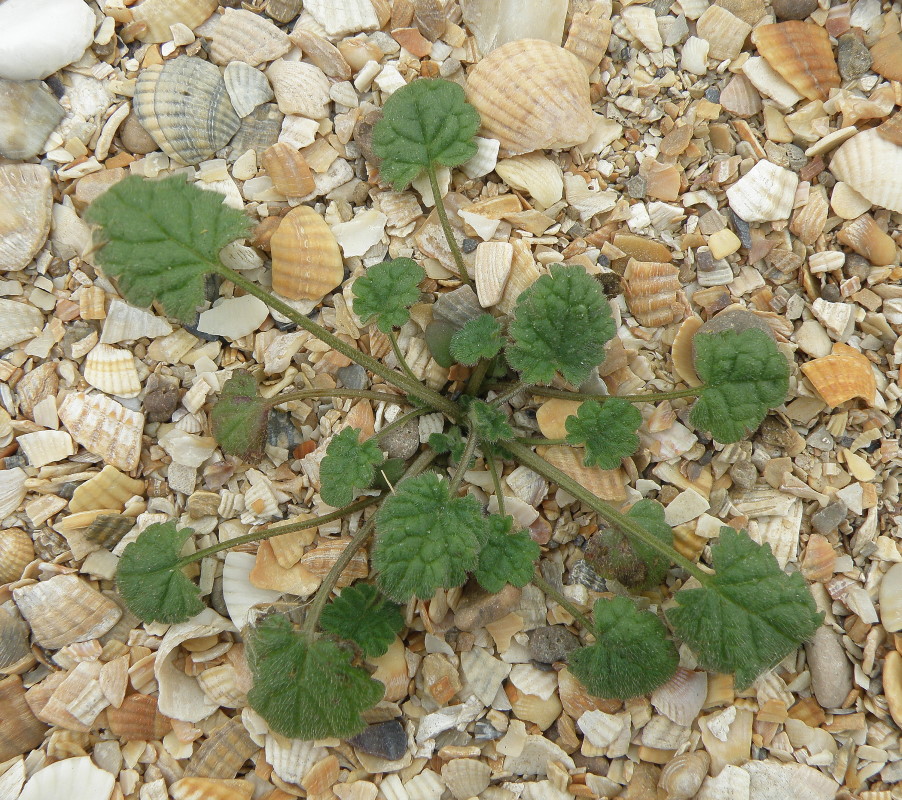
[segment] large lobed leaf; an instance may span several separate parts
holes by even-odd
[[[633,455],[638,449],[640,441],[636,432],[642,422],[642,416],[638,409],[626,400],[614,397],[601,404],[593,400],[586,401],[579,406],[577,414],[566,417],[567,443],[574,445],[585,445],[584,465],[597,466],[606,470],[617,469],[623,459]]]
[[[320,619],[320,626],[326,631],[356,643],[367,657],[378,657],[385,653],[397,634],[404,626],[404,619],[399,606],[381,595],[378,589],[371,584],[359,583],[342,590],[340,596],[334,599],[323,609]]]
[[[366,671],[352,665],[350,653],[325,639],[313,639],[302,633],[294,631],[290,621],[282,615],[272,615],[250,631],[246,640],[248,662],[254,678],[254,685],[248,694],[249,705],[263,717],[273,731],[289,738],[308,740],[330,737],[346,738],[360,732],[366,724],[359,714],[378,703],[384,695],[384,686],[369,677]]]
[[[227,454],[240,456],[248,462],[255,463],[262,458],[267,435],[267,428],[270,406],[257,392],[257,382],[250,373],[236,370],[224,385],[219,399],[211,413],[212,432],[217,441]]]
[[[608,302],[598,281],[587,274],[584,268],[576,265],[551,265],[550,275],[544,275],[520,294],[508,332],[512,340],[506,351],[508,361],[526,383],[551,383],[556,370],[571,384],[583,383],[593,368],[605,360],[604,344],[616,334]]]
[[[532,579],[536,561],[540,555],[540,548],[524,529],[512,534],[513,517],[494,514],[488,517],[488,537],[479,555],[479,562],[474,576],[479,584],[487,591],[493,593],[500,592],[507,583],[517,587],[523,587]]]
[[[178,530],[175,521],[150,525],[136,539],[125,547],[116,571],[116,586],[128,608],[144,622],[181,623],[205,609],[198,588],[176,565],[185,542],[194,534],[191,529]]]
[[[375,468],[384,462],[384,456],[375,440],[359,441],[360,430],[355,428],[346,428],[332,438],[320,466],[321,497],[326,504],[336,507],[346,506],[353,501],[356,491],[365,489],[371,485],[375,477]]]
[[[384,180],[393,184],[396,190],[402,190],[425,169],[436,164],[452,167],[458,166],[474,156],[477,149],[473,139],[482,122],[475,108],[466,102],[464,90],[458,84],[442,79],[417,79],[393,93],[385,103],[382,118],[373,129],[373,150],[381,160],[380,175]]]
[[[85,218],[100,226],[95,236],[99,245],[98,261],[107,275],[117,278],[120,289],[130,304],[145,307],[158,300],[167,314],[189,324],[195,321],[197,308],[204,302],[204,277],[219,261],[219,252],[227,244],[246,235],[250,226],[250,220],[241,212],[224,205],[222,195],[200,189],[176,175],[156,182],[130,176],[115,184],[91,204]]]
[[[781,570],[768,545],[758,545],[744,532],[722,526],[720,538],[711,550],[715,574],[707,578],[703,588],[681,590],[674,596],[679,605],[667,611],[667,616],[675,631],[694,651],[703,667],[714,672],[735,673],[737,688],[745,689],[764,671],[772,667],[812,636],[821,623],[822,617],[801,574],[788,575]]]
[[[757,429],[769,409],[777,407],[785,400],[788,390],[789,366],[773,340],[760,329],[748,329],[741,332],[727,331],[697,335],[694,340],[695,352],[695,368],[704,385],[702,392],[691,411],[690,420],[697,428],[709,431],[716,440],[725,443],[735,442]]]
[[[352,289],[355,298],[353,305],[354,311],[365,325],[375,318],[378,329],[385,333],[391,333],[393,329],[402,327],[410,317],[409,308],[419,299],[420,293],[418,285],[425,277],[425,270],[410,258],[397,258],[371,266],[365,274],[355,280]]]

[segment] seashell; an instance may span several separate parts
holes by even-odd
[[[689,753],[684,753],[673,758],[662,768],[658,786],[667,793],[668,800],[689,800],[695,796],[707,775],[710,764],[710,757],[702,750]]]
[[[325,577],[350,542],[349,538],[326,539],[302,556],[299,563],[312,573],[320,578]],[[367,556],[365,552],[358,550],[351,559],[347,567],[343,570],[335,584],[336,588],[341,588],[351,585],[354,581],[367,577],[369,573]]]
[[[503,314],[511,314],[520,294],[540,277],[542,272],[533,259],[532,252],[528,244],[521,239],[517,239],[512,242],[514,248],[511,269],[501,300],[496,304],[496,308]]]
[[[122,610],[115,602],[89,586],[87,582],[72,574],[65,574],[12,590],[13,598],[22,615],[30,625],[35,641],[47,649],[58,649],[70,644],[100,637],[112,628],[122,615]]]
[[[222,664],[206,670],[198,676],[198,682],[206,695],[214,705],[231,708],[240,708],[247,705],[246,690],[239,685],[239,677],[237,672],[231,664]]]
[[[337,47],[322,37],[313,32],[296,27],[289,36],[292,42],[303,52],[304,56],[322,70],[325,75],[340,81],[348,81],[352,75],[351,67]]]
[[[0,759],[5,761],[34,749],[39,746],[48,727],[39,721],[32,712],[26,700],[21,678],[17,675],[12,675],[0,681],[0,717],[3,721],[0,731]]]
[[[338,38],[365,31],[377,30],[380,26],[377,15],[371,0],[305,0],[304,8],[323,28],[328,36],[332,38]]]
[[[446,786],[457,800],[465,800],[472,797],[478,797],[489,786],[492,771],[489,765],[473,758],[454,758],[442,767],[441,774]]]
[[[115,784],[115,775],[94,765],[90,757],[85,756],[62,760],[49,765],[34,774],[26,783],[18,800],[45,800],[45,798],[71,796],[74,786],[81,797],[89,797],[93,800],[110,800]]]
[[[672,346],[672,355],[674,370],[682,380],[692,387],[698,386],[703,383],[698,377],[694,365],[693,337],[703,323],[700,317],[693,315],[685,320],[681,325],[674,339]]]
[[[135,31],[135,38],[146,43],[163,43],[172,40],[173,36],[170,26],[180,23],[193,30],[207,20],[214,12],[218,6],[217,0],[145,0],[131,8],[133,22],[128,26]]]
[[[641,262],[630,258],[624,273],[624,295],[629,309],[640,325],[652,327],[663,326],[683,317],[685,302],[678,276],[680,271],[672,264],[661,262]]]
[[[253,554],[231,551],[226,555],[222,578],[223,598],[231,620],[239,631],[247,624],[250,610],[253,606],[272,603],[281,597],[281,592],[257,588],[250,582],[249,577],[256,561]]]
[[[99,341],[103,344],[114,344],[125,341],[131,341],[143,338],[155,338],[169,335],[172,331],[171,325],[163,318],[156,315],[151,310],[136,308],[115,297],[110,302],[103,325],[103,329]]]
[[[890,34],[879,39],[870,49],[872,61],[870,69],[874,72],[891,81],[897,81],[902,80],[902,40],[898,35]]]
[[[520,466],[505,476],[504,480],[515,496],[530,506],[534,508],[544,499],[548,489],[547,481],[539,475],[526,467]]]
[[[38,334],[43,327],[44,321],[42,313],[35,307],[27,304],[5,299],[0,299],[0,319],[4,320],[0,331],[0,350],[4,350],[14,345],[33,338]]]
[[[434,306],[433,313],[434,318],[449,322],[455,327],[459,328],[484,313],[479,303],[477,295],[469,285],[464,285],[450,292],[444,293],[439,296]]]
[[[162,739],[171,728],[171,721],[159,712],[156,697],[141,694],[133,694],[126,697],[119,708],[107,708],[107,719],[111,733],[125,741],[154,741]]]
[[[484,135],[498,139],[505,155],[517,155],[541,149],[564,149],[587,142],[594,128],[587,75],[580,59],[568,51],[546,41],[535,39],[522,39],[509,42],[493,51],[479,62],[468,74],[466,88],[467,99],[481,113]]]
[[[286,739],[280,736],[266,735],[265,748],[265,754],[266,762],[271,765],[277,776],[288,783],[300,784],[307,772],[319,762],[325,759],[327,755],[327,751],[313,742],[295,739]]]
[[[810,581],[825,582],[834,576],[837,554],[829,540],[819,534],[810,534],[801,563],[800,570],[805,578]]]
[[[65,111],[51,92],[47,90],[42,81],[13,81],[0,79],[0,106],[5,110],[0,122],[0,155],[12,159],[29,159],[41,152],[49,135],[65,116]]]
[[[32,539],[26,531],[18,528],[11,528],[0,531],[0,584],[4,584],[19,580],[25,568],[34,558],[34,549]]]
[[[388,702],[395,702],[406,697],[408,693],[409,673],[403,640],[396,637],[384,655],[367,661],[376,668],[371,677],[385,685],[385,694],[383,699]],[[496,689],[501,685],[500,680]],[[508,666],[505,676],[509,670]]]
[[[296,563],[284,568],[278,561],[270,542],[265,541],[260,543],[256,555],[255,565],[249,576],[250,582],[256,587],[305,597],[311,595],[319,586],[321,582],[321,577],[315,575],[308,569]]]
[[[273,89],[279,110],[286,114],[298,115],[314,120],[327,118],[330,99],[329,93],[330,85],[329,80],[319,68],[312,64],[294,61],[288,61],[280,58],[272,63],[266,72]]]
[[[803,207],[799,208],[794,212],[790,225],[790,231],[794,234],[806,245],[813,245],[817,238],[822,235],[829,211],[829,204],[824,186],[816,186],[811,188],[807,201]]]
[[[695,800],[748,800],[750,796],[750,775],[740,767],[733,765],[727,765],[714,777],[706,777]]]
[[[59,407],[60,420],[75,440],[90,452],[102,457],[105,462],[125,471],[132,471],[137,465],[140,457],[142,436],[144,424],[144,415],[129,409],[102,394],[90,394],[79,392],[68,395]]]
[[[23,469],[16,467],[9,470],[0,470],[0,521],[18,509],[26,494],[25,483],[27,475]]]
[[[540,455],[569,476],[601,498],[613,502],[623,502],[626,498],[626,475],[621,468],[613,470],[603,470],[597,467],[587,467],[583,465],[581,455],[572,448],[554,445],[540,448]]]
[[[610,40],[613,25],[609,19],[599,19],[589,14],[577,12],[573,14],[564,48],[578,57],[589,76],[597,68],[605,54]]]
[[[41,467],[64,459],[74,454],[76,449],[71,436],[64,431],[47,430],[20,435],[17,440],[31,467]]]
[[[169,789],[172,800],[251,800],[254,790],[254,785],[246,780],[232,780],[195,777],[184,777],[172,784]],[[273,5],[272,0],[270,0],[269,6]]]
[[[478,300],[481,307],[486,308],[493,306],[501,299],[506,282],[511,270],[513,254],[513,246],[507,242],[483,242],[477,245],[473,270]]]
[[[261,104],[266,103],[274,98],[274,94],[265,73],[241,61],[236,60],[229,63],[224,69],[223,77],[228,95],[234,109],[239,118],[243,119],[253,112]]]
[[[902,112],[896,112],[876,128],[877,132],[886,140],[896,145],[902,145]]]
[[[837,181],[831,195],[830,205],[834,212],[843,219],[849,220],[854,219],[869,210],[873,204],[845,182]]]
[[[165,153],[180,163],[195,164],[209,158],[217,151],[226,146],[241,124],[229,100],[220,70],[212,64],[197,57],[180,56],[161,65],[151,65],[140,71],[135,88],[133,106],[139,121]]]
[[[797,763],[784,764],[777,761],[757,761],[753,760],[743,764],[742,769],[750,775],[750,797],[757,798],[773,797],[776,789],[779,796],[817,800],[835,797],[839,785],[829,774],[825,774],[813,767]]]
[[[125,398],[137,397],[141,390],[141,385],[135,364],[135,360],[130,351],[99,343],[88,353],[83,366],[83,373],[87,383],[103,392]]]
[[[725,765],[743,763],[749,760],[751,747],[753,715],[750,710],[733,705],[709,715],[699,718],[698,722],[704,745],[712,761],[711,772],[716,774],[722,770]]]
[[[120,510],[124,508],[126,501],[135,496],[143,496],[145,486],[144,481],[130,478],[111,465],[106,465],[99,473],[84,483],[75,490],[69,502],[69,510],[73,513],[98,509],[113,509]]]
[[[752,32],[751,37],[759,52],[776,71],[803,96],[810,100],[827,100],[831,89],[838,89],[841,82],[828,34],[825,29],[817,25],[796,20],[758,26]]]
[[[830,408],[834,408],[854,398],[860,398],[870,405],[874,404],[876,397],[876,380],[869,361],[861,355],[839,355],[834,350],[833,354],[807,362],[801,366],[802,371],[814,387],[818,394]]]
[[[556,695],[552,695],[547,698],[532,694],[528,694],[521,691],[511,684],[507,684],[504,688],[505,693],[510,703],[514,716],[518,719],[536,724],[543,731],[550,727],[560,715],[562,710],[562,704]]]
[[[762,110],[762,97],[747,77],[740,73],[733,76],[721,93],[720,98],[721,105],[728,111],[738,117],[745,118],[753,116]]]
[[[622,9],[621,19],[632,36],[640,42],[648,51],[658,53],[663,50],[663,44],[654,9],[650,6],[631,5]]]
[[[50,229],[52,202],[49,169],[39,164],[7,164],[0,167],[0,261],[5,271],[17,271],[25,268],[44,244]]]
[[[875,130],[871,129],[857,134],[843,144],[834,152],[829,168],[837,179],[844,182],[872,203],[894,211],[902,211],[902,171],[902,148],[886,139]]]
[[[289,198],[299,198],[307,195],[315,190],[315,183],[311,170],[302,154],[295,148],[285,143],[276,143],[268,148],[261,157],[261,165],[272,180],[277,191]]]
[[[560,167],[542,153],[530,153],[525,155],[517,156],[499,161],[495,167],[495,171],[511,188],[529,193],[543,208],[548,208],[558,202],[563,197],[563,177]]]
[[[840,242],[866,258],[875,266],[885,266],[894,264],[896,260],[896,242],[878,226],[870,214],[864,214],[845,225],[837,234],[837,238]]]
[[[185,777],[205,777],[221,779],[234,779],[241,767],[259,748],[250,737],[240,717],[233,717],[209,734],[191,758],[185,769]]]
[[[6,447],[12,440],[14,431],[12,425],[12,420],[9,414],[4,408],[0,407],[0,447]]]
[[[654,707],[668,718],[679,725],[690,726],[704,705],[707,694],[707,674],[703,672],[696,672],[679,667],[673,677],[651,694],[651,702]]]
[[[710,48],[710,42],[695,36],[690,36],[684,44],[681,52],[680,65],[680,69],[696,75],[704,75],[707,71],[708,56]]]
[[[270,241],[273,269],[273,289],[279,294],[292,300],[320,300],[342,282],[344,275],[343,259],[335,237],[325,220],[310,207],[300,206],[286,214]]]
[[[216,24],[211,37],[210,57],[214,64],[226,65],[234,61],[240,61],[254,67],[262,63],[275,60],[288,52],[291,48],[292,44],[287,35],[269,20],[260,15],[244,9],[226,8]]]
[[[101,514],[92,521],[85,531],[85,539],[106,549],[112,551],[124,537],[136,524],[134,518],[122,515],[112,514]]]
[[[710,5],[698,19],[696,25],[696,36],[709,42],[709,58],[719,61],[737,58],[748,35],[752,29],[750,25],[724,8],[718,5]]]
[[[18,673],[29,668],[33,662],[33,658],[29,643],[29,630],[15,608],[14,604],[8,602],[0,606],[0,672],[9,674]],[[4,558],[4,554],[0,551],[0,564],[5,567],[7,563]],[[0,548],[3,544],[4,538],[0,535]],[[18,580],[20,573],[12,580]],[[0,579],[0,583],[7,582]]]
[[[751,223],[789,219],[799,178],[796,173],[778,166],[769,161],[762,159],[726,191],[731,209],[744,221]]]

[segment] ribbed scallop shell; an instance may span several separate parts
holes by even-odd
[[[170,26],[180,22],[193,30],[211,16],[218,6],[217,0],[145,0],[139,4],[132,7],[133,25],[137,33],[136,38],[145,43],[161,43],[169,41],[173,38]]]
[[[834,408],[853,398],[859,398],[871,405],[875,402],[876,392],[876,381],[869,361],[862,356],[840,355],[836,353],[807,362],[801,366],[802,371],[828,406]]]
[[[827,538],[819,534],[811,534],[807,543],[800,567],[803,576],[810,581],[825,582],[833,577],[837,558],[836,552]]]
[[[864,214],[845,225],[837,234],[838,240],[869,260],[875,266],[883,266],[895,264],[897,248],[895,241],[885,232],[878,225],[870,214]]]
[[[7,164],[0,167],[0,263],[5,271],[17,271],[25,268],[45,242],[50,228],[52,203],[52,195],[49,170],[41,164]]]
[[[319,300],[340,284],[344,276],[344,267],[340,250],[334,235],[324,219],[311,208],[306,206],[299,206],[286,214],[270,241],[273,275],[272,286],[277,293],[292,300]]]
[[[579,483],[602,499],[613,502],[623,502],[626,498],[626,476],[621,468],[613,470],[603,470],[598,467],[585,467],[582,462],[582,455],[573,448],[555,445],[539,448],[541,456],[549,461]]]
[[[28,476],[23,469],[16,467],[8,470],[0,470],[0,519],[4,518],[18,509],[26,494],[25,481]]]
[[[371,0],[305,0],[304,9],[324,28],[327,35],[331,37],[339,37],[364,31],[376,30],[380,27],[377,15]]]
[[[76,450],[75,446],[70,435],[64,431],[45,430],[21,435],[17,439],[21,451],[27,458],[30,466],[39,467],[60,461],[74,454]]]
[[[896,33],[892,33],[882,37],[869,49],[872,59],[871,70],[889,80],[896,81],[902,80],[902,41]]]
[[[536,152],[500,160],[494,170],[512,188],[529,193],[541,206],[546,208],[558,202],[563,195],[564,184],[561,168],[541,152]]]
[[[241,61],[235,60],[228,64],[223,71],[223,77],[230,101],[238,117],[242,119],[250,114],[260,105],[274,99],[274,94],[265,73]]]
[[[498,303],[503,295],[504,288],[511,270],[513,254],[513,246],[507,242],[482,242],[477,247],[473,270],[478,300],[482,308],[488,308]]]
[[[298,198],[306,196],[315,190],[315,182],[312,172],[303,155],[297,149],[286,143],[276,143],[268,148],[261,156],[261,165],[271,179],[277,191],[289,198]]]
[[[36,308],[28,304],[0,298],[0,318],[3,322],[0,328],[0,350],[4,350],[14,345],[35,337],[42,329],[44,322],[43,314]]]
[[[211,38],[210,57],[214,64],[225,65],[233,61],[241,61],[253,66],[278,58],[291,50],[291,43],[287,35],[266,18],[245,9],[226,8],[216,25]]]
[[[840,146],[834,153],[830,163],[830,170],[839,180],[845,182],[873,204],[902,213],[902,148],[883,137],[875,128],[857,134]]]
[[[48,798],[69,797],[73,796],[73,790],[77,790],[78,796],[95,800],[110,800],[115,784],[114,775],[94,765],[88,756],[62,760],[45,767],[31,777],[25,785],[18,800],[44,800]]]
[[[283,780],[290,783],[300,784],[309,769],[327,757],[327,750],[310,740],[288,739],[267,734],[265,744],[265,752],[266,762],[271,765],[276,775]]]
[[[123,509],[127,500],[136,495],[142,496],[144,492],[144,481],[130,478],[111,465],[106,465],[102,471],[75,489],[69,503],[69,509],[71,513],[100,509]]]
[[[0,584],[5,584],[18,580],[25,568],[34,558],[34,549],[32,539],[26,531],[18,528],[11,528],[0,531]]]
[[[234,779],[238,771],[247,759],[259,749],[250,737],[243,724],[240,716],[235,716],[209,734],[191,758],[185,770],[185,775],[225,779]]]
[[[566,50],[543,40],[523,39],[509,42],[493,51],[468,73],[466,89],[467,99],[481,114],[484,135],[499,139],[504,154],[515,155],[541,149],[564,149],[587,142],[592,132],[594,121],[586,72],[579,58]]]
[[[673,758],[662,768],[658,786],[666,792],[668,800],[689,800],[695,796],[706,776],[710,765],[710,757],[705,751],[697,751],[689,753],[684,753]]]
[[[684,306],[678,268],[671,264],[662,262],[641,262],[630,258],[624,273],[624,295],[631,313],[641,325],[652,327],[663,326],[683,317]]]
[[[313,549],[305,553],[301,558],[299,563],[312,573],[323,579],[349,544],[350,539],[346,538],[324,540]],[[356,580],[368,577],[369,571],[366,553],[358,550],[354,555],[348,565],[342,572],[336,584],[337,589],[353,584]]]
[[[135,88],[133,106],[140,122],[165,153],[181,163],[196,164],[208,158],[226,145],[241,125],[229,99],[221,73],[215,65],[196,57],[181,56],[162,65],[152,65],[141,70]]]
[[[751,37],[759,52],[776,71],[801,94],[810,100],[827,100],[831,89],[840,88],[840,78],[827,31],[821,26],[796,20],[758,26],[752,32]]]
[[[478,797],[489,786],[492,770],[488,764],[473,758],[456,758],[449,761],[441,770],[442,777],[447,787],[457,800],[467,800],[467,798]]]
[[[707,673],[697,672],[679,667],[673,677],[651,694],[651,703],[659,711],[675,723],[689,727],[704,705],[707,694]]]
[[[125,398],[135,397],[142,391],[133,355],[127,350],[100,343],[88,353],[83,368],[84,377],[88,384],[106,393]]]
[[[198,676],[198,681],[206,696],[216,705],[229,708],[240,708],[247,705],[246,690],[239,685],[237,672],[231,664],[222,664],[206,670]]]
[[[73,438],[90,452],[102,457],[105,462],[125,471],[132,471],[137,465],[140,457],[142,436],[144,424],[144,415],[130,410],[102,394],[72,393],[65,398],[59,409],[59,417]]]
[[[767,160],[760,160],[750,171],[728,188],[726,193],[731,209],[745,221],[751,223],[789,219],[799,178],[796,173],[778,166]]]
[[[610,20],[596,18],[590,14],[580,13],[575,13],[572,18],[564,48],[579,58],[589,76],[599,64],[604,56],[611,36],[612,24]]]
[[[142,740],[155,741],[162,739],[171,728],[171,721],[158,711],[156,698],[148,695],[133,694],[126,697],[119,708],[107,708],[107,715],[110,731],[120,739],[126,741]]]
[[[252,585],[248,577],[255,564],[255,556],[248,553],[231,551],[226,556],[222,579],[223,598],[231,620],[240,631],[247,623],[251,608],[256,605],[271,603],[282,597],[280,592],[258,588]]]
[[[204,778],[198,777],[185,777],[172,784],[169,789],[172,800],[250,800],[253,795],[254,785],[245,780]]]

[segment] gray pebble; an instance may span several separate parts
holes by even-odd
[[[858,37],[850,32],[840,37],[838,41],[837,60],[840,75],[845,80],[853,80],[859,78],[871,68],[872,58],[868,49]]]
[[[414,419],[381,437],[379,441],[380,448],[387,453],[387,458],[398,458],[406,460],[414,455],[420,447],[419,428],[418,420]]]
[[[647,183],[646,179],[638,175],[635,175],[627,181],[626,186],[627,192],[632,199],[641,199],[645,198],[647,189]]]
[[[467,254],[474,252],[477,248],[479,242],[475,239],[470,237],[464,237],[461,247],[462,251]]]
[[[74,346],[92,333],[96,332],[95,326],[88,322],[80,321],[72,321],[66,325],[64,337],[60,345],[65,356],[69,359],[74,359],[73,350]]]
[[[729,470],[729,474],[736,486],[742,489],[751,489],[755,486],[758,476],[758,472],[752,462],[744,459],[738,461],[731,466]]]
[[[841,302],[842,299],[839,287],[831,283],[824,286],[821,291],[821,298],[828,302]]]
[[[146,384],[147,390],[143,403],[147,416],[151,422],[164,422],[169,421],[179,402],[179,381],[173,377],[153,373],[149,377]]]
[[[552,625],[537,628],[529,634],[529,647],[531,658],[541,663],[548,664],[564,661],[569,653],[580,646],[579,639],[562,625]]]
[[[302,435],[292,422],[291,415],[287,412],[272,409],[269,416],[267,428],[267,443],[272,446],[290,450],[303,441]]]
[[[752,242],[749,223],[742,219],[731,210],[730,211],[731,226],[745,248],[749,250],[752,246]]]
[[[814,513],[811,518],[812,527],[819,533],[823,535],[827,535],[836,530],[841,523],[845,520],[848,508],[841,501],[837,501]]]
[[[474,726],[474,739],[477,741],[488,741],[500,739],[504,735],[503,732],[498,730],[485,720],[477,720]]]
[[[803,20],[816,10],[818,6],[817,0],[772,0],[771,5],[778,20]]]
[[[348,740],[352,746],[372,756],[389,761],[395,761],[403,757],[407,750],[407,735],[401,722],[397,720],[392,720],[387,722],[371,725],[355,736]]]
[[[821,425],[808,435],[806,442],[809,446],[824,451],[833,451],[835,444],[833,436],[825,426]]]
[[[840,707],[853,687],[852,682],[852,667],[841,642],[841,638],[828,625],[822,625],[815,633],[814,637],[805,647],[809,667],[811,672],[812,686],[817,701],[823,708],[828,709]]]
[[[366,371],[361,365],[354,364],[337,369],[337,377],[343,386],[349,389],[360,390],[365,389],[368,385],[368,381]]]
[[[719,87],[709,87],[705,92],[705,99],[713,103],[719,103],[721,93]]]

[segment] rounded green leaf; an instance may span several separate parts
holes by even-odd
[[[377,326],[382,332],[388,334],[395,328],[401,328],[410,317],[409,307],[416,303],[420,295],[418,285],[425,277],[425,272],[416,262],[409,258],[398,258],[371,266],[364,275],[356,279],[352,287],[354,298],[353,309],[365,325],[375,318]]]

